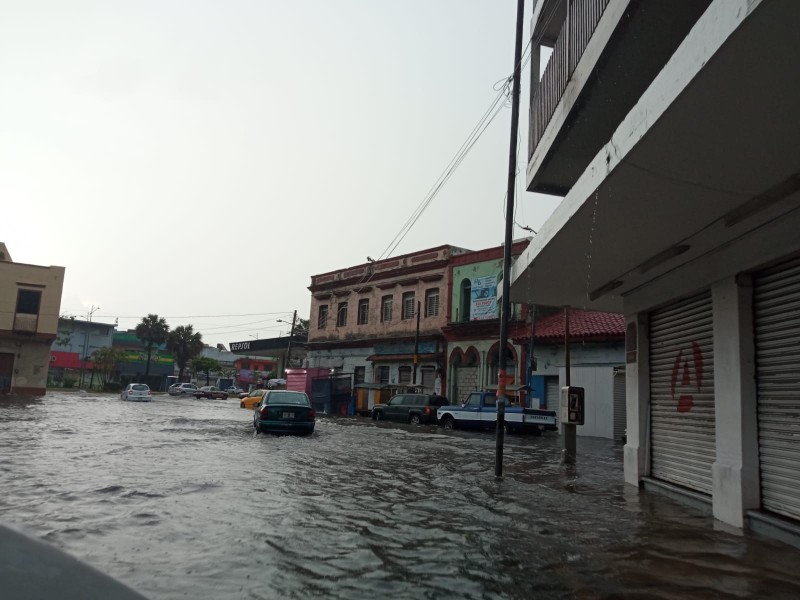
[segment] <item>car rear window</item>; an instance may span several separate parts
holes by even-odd
[[[266,396],[266,404],[292,404],[308,406],[310,405],[308,398],[305,393],[299,392],[271,392]]]
[[[132,389],[138,391],[148,391],[149,387],[145,384],[136,384],[132,386]]]

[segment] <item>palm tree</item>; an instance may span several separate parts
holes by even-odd
[[[147,357],[145,379],[149,376],[149,367],[153,348],[165,342],[169,332],[169,327],[165,319],[160,317],[156,314],[149,314],[135,327],[135,334],[144,343],[147,350]]]
[[[191,360],[200,354],[204,346],[201,333],[193,331],[193,325],[179,326],[168,334],[167,343],[168,350],[173,353],[177,365],[179,369],[179,377],[178,382],[183,381],[183,374],[190,360]]]

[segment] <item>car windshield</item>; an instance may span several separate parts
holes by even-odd
[[[271,392],[266,398],[266,404],[288,404],[306,406],[310,405],[308,398],[304,392]]]
[[[133,386],[132,384],[132,389],[138,391],[148,391],[149,387],[145,384],[134,384]]]

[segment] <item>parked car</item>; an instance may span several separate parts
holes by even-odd
[[[228,399],[228,394],[220,390],[214,386],[204,386],[196,390],[195,390],[193,394],[196,399],[204,398],[215,399]]]
[[[177,383],[170,386],[168,390],[169,395],[177,396],[178,395],[188,394],[192,394],[198,389],[196,385],[191,383]]]
[[[127,385],[121,393],[120,399],[130,401],[143,401],[148,402],[152,399],[150,387],[146,384],[138,383],[132,383]]]
[[[294,433],[308,435],[314,432],[315,422],[315,412],[308,397],[304,392],[281,390],[267,390],[264,394],[262,399],[255,409],[253,425],[256,431],[266,433]]]
[[[284,389],[286,385],[286,379],[282,378],[276,378],[268,381],[267,384],[268,389],[275,389],[279,388]]]
[[[385,404],[375,404],[372,410],[372,419],[377,420],[390,420],[415,424],[428,424],[437,422],[437,408],[449,404],[447,398],[432,394],[397,394]]]
[[[240,401],[240,408],[254,409],[260,402],[266,390],[262,389],[256,389],[244,395],[244,396]]]
[[[243,389],[239,387],[233,386],[234,387],[230,387],[225,390],[228,394],[239,394],[243,392],[244,391]]]

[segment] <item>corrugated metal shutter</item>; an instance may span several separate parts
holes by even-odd
[[[620,441],[624,438],[626,430],[626,395],[625,368],[615,370],[614,379],[614,407],[613,436],[614,440]]]
[[[559,411],[560,403],[560,393],[559,376],[547,376],[545,379],[545,393],[547,410],[554,411],[558,414],[559,420],[561,416]]]
[[[713,326],[711,293],[706,292],[650,313],[650,406],[651,432],[650,447],[652,476],[708,494],[712,492],[712,465],[715,459],[715,419],[713,357]]]
[[[423,367],[421,370],[421,384],[424,390],[429,393],[433,392],[435,380],[435,372],[434,368],[430,367]]]
[[[795,260],[759,274],[754,280],[754,307],[758,411],[758,426],[762,508],[800,520],[800,260]]]

